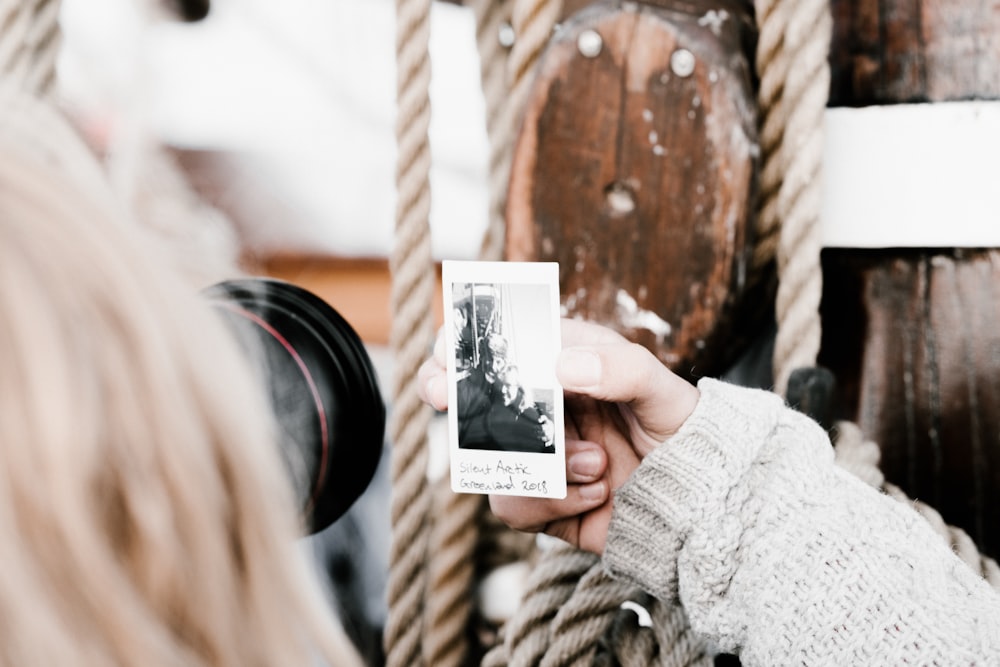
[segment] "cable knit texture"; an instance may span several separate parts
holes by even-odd
[[[603,563],[610,574],[639,586],[665,601],[681,601],[695,630],[726,652],[739,653],[743,665],[1000,665],[1000,596],[947,547],[913,508],[876,491],[834,465],[832,448],[825,432],[810,419],[786,407],[778,395],[704,379],[699,383],[702,399],[679,433],[649,455],[617,495]]]

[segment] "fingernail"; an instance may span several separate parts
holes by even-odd
[[[593,351],[582,349],[575,349],[569,348],[560,354],[557,364],[557,374],[562,385],[566,388],[584,388],[596,385],[600,380],[602,371],[600,358]]]
[[[606,494],[605,490],[605,486],[603,482],[598,481],[593,483],[582,486],[579,489],[580,496],[585,500],[603,500]]]
[[[575,454],[569,458],[568,465],[570,471],[578,475],[585,476],[594,476],[600,474],[602,461],[600,455],[594,451],[584,451]]]

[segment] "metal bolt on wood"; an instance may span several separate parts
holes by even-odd
[[[508,22],[503,22],[498,29],[498,41],[501,46],[505,48],[509,48],[512,47],[515,41],[515,32],[513,26]]]
[[[683,78],[689,77],[694,72],[696,60],[693,54],[689,50],[681,48],[673,52],[670,59],[670,64],[672,72],[676,75]]]
[[[581,54],[588,58],[594,58],[599,55],[603,47],[603,41],[599,33],[591,29],[582,32],[577,39],[577,46]]]

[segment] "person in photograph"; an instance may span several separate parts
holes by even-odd
[[[456,303],[453,309],[453,318],[457,366],[460,370],[467,368],[472,362],[476,345],[471,325],[471,306],[466,303]]]
[[[529,396],[520,382],[517,366],[508,365],[502,375],[499,396],[500,402],[494,404],[490,414],[490,428],[498,450],[544,453],[554,451],[554,427],[552,421],[544,412]]]
[[[498,334],[492,334],[484,338],[478,364],[461,374],[457,382],[457,401],[459,437],[459,446],[463,448],[482,449],[496,449],[497,445],[493,427],[490,422],[490,414],[496,404],[503,405],[501,377],[507,365],[508,344],[505,338]]]

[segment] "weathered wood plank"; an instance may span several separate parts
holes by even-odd
[[[835,25],[831,54],[832,80],[830,106],[860,106],[905,102],[930,102],[972,99],[1000,99],[1000,0],[830,0]]]
[[[941,512],[946,520],[966,530],[982,549],[994,557],[1000,556],[1000,382],[1000,251],[826,251],[824,363],[837,369],[845,417],[857,420],[863,431],[883,448],[882,468],[888,479]],[[841,307],[856,299],[857,309]]]
[[[1000,348],[1000,274],[997,251],[960,252],[945,250],[827,251],[823,352],[825,363],[836,371],[847,416],[858,420],[866,435],[881,444],[885,476],[913,496],[931,504],[950,522],[966,530],[988,555],[1000,557],[1000,506],[995,501],[1000,482]],[[831,55],[832,79],[830,106],[849,106],[972,99],[1000,99],[1000,0],[831,0],[835,29]]]
[[[751,212],[756,180],[756,118],[750,66],[745,48],[752,22],[746,14],[728,13],[709,15],[695,3],[660,3],[673,8],[634,3],[595,3],[564,21],[545,53],[516,148],[509,189],[507,258],[517,260],[558,261],[565,314],[604,322],[650,348],[669,366],[688,376],[721,372],[753,331],[767,299],[751,298],[750,289],[765,289],[766,281],[754,281],[749,264],[753,241]],[[599,53],[585,56],[578,41],[599,36]]]

